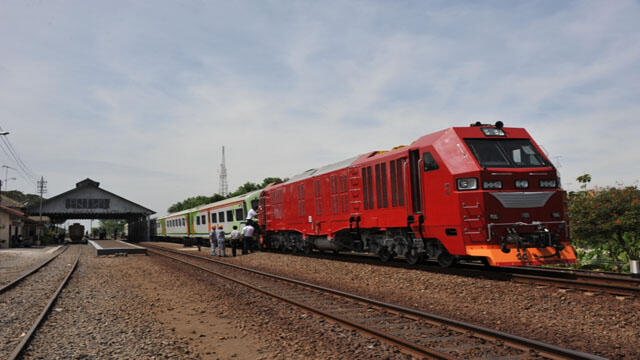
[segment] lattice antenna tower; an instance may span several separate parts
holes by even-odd
[[[222,147],[222,161],[220,167],[219,191],[220,195],[225,196],[229,195],[228,194],[228,190],[227,173],[225,157],[225,149],[223,145]]]

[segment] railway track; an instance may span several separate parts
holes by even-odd
[[[53,255],[28,269],[20,274],[15,278],[8,283],[0,287],[0,294],[4,293],[15,286],[19,283],[45,266],[67,250],[69,246],[65,246],[60,249],[56,251]]]
[[[614,295],[631,296],[640,296],[640,279],[629,276],[591,271],[523,267],[525,268],[501,268],[492,270],[506,273],[511,277],[513,281],[566,288],[576,289],[585,291],[609,293]]]
[[[33,322],[29,326],[28,330],[20,336],[21,340],[12,350],[8,349],[1,349],[0,353],[6,352],[8,360],[14,360],[20,357],[39,327],[44,321],[46,317],[55,303],[62,290],[65,286],[77,267],[81,253],[78,253],[70,269],[66,273],[64,277],[54,292],[47,300],[45,305]],[[17,292],[19,288],[15,288],[17,284],[40,270],[67,250],[67,246],[50,258],[40,263],[23,273],[18,277],[0,289],[0,294],[5,294],[9,295],[9,291],[14,288]]]
[[[159,255],[194,267],[291,304],[398,347],[405,352],[421,358],[443,359],[602,359],[601,357],[572,350],[445,318],[400,306],[394,305],[327,288],[250,269],[211,258],[182,252],[152,245],[145,244],[151,254]]]
[[[399,259],[383,263],[375,256],[363,254],[349,254],[329,255],[314,253],[312,257],[334,260],[359,262],[404,268],[409,267],[432,272],[499,280],[533,284],[585,291],[590,292],[605,293],[622,296],[640,296],[640,279],[627,275],[608,272],[607,273],[587,270],[548,268],[528,267],[488,267],[475,263],[461,263],[451,268],[443,268],[436,264],[425,263],[417,265],[408,265],[403,260]],[[297,256],[307,256],[298,253]]]

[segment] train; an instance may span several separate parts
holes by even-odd
[[[84,235],[85,237],[85,230],[84,226],[79,223],[75,223],[71,225],[70,225],[68,229],[70,240],[73,243],[78,243],[85,242]]]
[[[490,266],[521,266],[576,263],[576,255],[569,238],[569,227],[566,209],[566,192],[561,188],[558,171],[525,128],[504,127],[503,123],[483,124],[478,122],[466,127],[453,127],[420,137],[407,146],[399,146],[387,151],[373,151],[326,166],[310,169],[283,182],[270,184],[262,190],[234,198],[169,215],[160,219],[157,233],[161,236],[203,235],[215,220],[225,225],[225,232],[230,231],[226,223],[210,216],[232,206],[257,209],[261,245],[264,249],[305,252],[318,251],[373,253],[385,262],[399,255],[412,265],[427,259],[437,260],[442,267],[449,267],[461,260],[478,261]],[[164,228],[163,222],[172,221],[174,227]]]
[[[153,230],[158,238],[167,238],[182,239],[186,237],[198,239],[199,238],[208,239],[208,235],[214,225],[217,226],[222,225],[226,234],[230,233],[235,225],[239,230],[246,222],[246,217],[250,209],[257,209],[260,191],[253,191],[251,192],[216,202],[203,205],[193,208],[170,214],[156,219],[152,222],[155,226]]]

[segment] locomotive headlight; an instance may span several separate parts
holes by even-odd
[[[457,180],[457,189],[462,191],[467,190],[474,190],[478,188],[478,182],[477,178],[460,178],[458,179]]]
[[[524,189],[529,187],[529,183],[528,180],[521,179],[515,181],[515,187],[517,188]]]
[[[483,183],[483,189],[502,189],[502,181],[500,180],[484,180]]]
[[[505,136],[505,134],[503,130],[502,129],[494,128],[483,128],[481,129],[485,136]]]
[[[552,179],[548,180],[540,180],[539,183],[540,188],[556,188],[557,186],[557,182],[555,179]]]

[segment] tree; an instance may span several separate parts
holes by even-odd
[[[580,176],[576,179],[576,180],[582,184],[580,187],[582,189],[586,189],[587,185],[592,179],[590,174],[584,174]]]
[[[571,193],[569,197],[569,210],[573,240],[577,246],[607,252],[614,261],[636,260],[640,258],[640,190],[635,186],[629,186],[621,188],[610,187],[587,190],[585,186],[582,191]],[[577,180],[586,185],[590,181],[590,177],[579,177]]]
[[[209,197],[200,195],[188,198],[172,205],[167,209],[168,213],[172,213],[206,204],[224,200],[225,197],[219,194],[215,194]],[[286,181],[287,179],[283,180],[278,177],[268,177],[263,180],[261,184],[251,183],[253,182],[247,182],[239,187],[233,192],[229,194],[226,198],[230,198],[248,193],[257,190],[261,189],[272,183]]]
[[[272,183],[279,183],[285,181],[286,181],[286,179],[284,180],[278,177],[268,177],[264,179],[262,183],[261,188],[265,188],[267,186]]]
[[[118,231],[118,233],[122,233],[124,230],[124,225],[126,224],[126,220],[100,220],[100,228],[105,230],[108,235],[109,233],[109,236],[114,233],[114,229]]]
[[[238,196],[249,192],[257,190],[261,188],[260,185],[250,182],[246,182],[246,183],[240,186],[237,190],[233,192],[228,195],[229,198],[232,197]]]
[[[188,198],[180,202],[176,203],[169,207],[167,211],[170,213],[178,212],[187,209],[195,207],[209,203],[220,201],[225,199],[225,197],[221,195],[216,193],[211,196],[203,196],[201,195]]]
[[[29,208],[40,204],[40,196],[35,194],[25,194],[20,191],[16,190],[10,191],[3,191],[2,194],[10,198],[23,204],[25,208]]]

